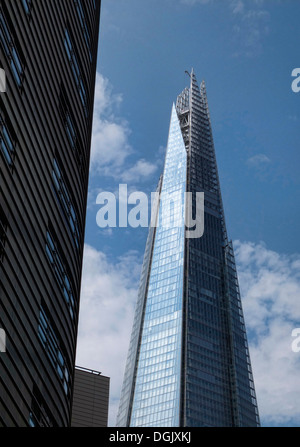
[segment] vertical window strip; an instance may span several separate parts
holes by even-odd
[[[15,148],[15,143],[11,136],[9,131],[3,119],[0,116],[0,142],[1,150],[8,164],[11,166],[13,165],[14,153],[15,151],[14,146]]]
[[[86,116],[87,114],[87,96],[86,92],[79,67],[79,65],[75,54],[74,49],[68,30],[66,28],[65,33],[65,47],[66,51],[74,77],[81,101],[85,111]]]
[[[74,319],[75,303],[71,286],[70,281],[66,272],[55,245],[52,237],[49,232],[47,232],[46,249],[46,253],[49,261],[53,268],[58,283],[62,291],[68,308],[72,319]]]
[[[59,107],[65,130],[72,149],[75,149],[77,142],[77,131],[72,114],[71,115],[70,107],[64,87],[61,84],[60,88]]]
[[[92,62],[91,44],[91,40],[90,33],[89,33],[86,21],[85,16],[83,9],[82,2],[81,0],[75,0],[75,2],[77,9],[78,14],[81,25],[84,35],[87,47],[89,52],[90,62]]]
[[[76,248],[79,249],[79,241],[80,237],[79,232],[79,228],[77,216],[73,205],[68,192],[62,175],[60,169],[56,160],[54,158],[53,169],[53,180],[56,192],[57,197],[63,209],[64,215],[71,231],[72,237],[74,243]]]
[[[0,209],[0,260],[3,258],[5,245],[6,238],[7,222],[3,211],[1,207]]]
[[[22,0],[23,6],[27,15],[30,15],[30,13],[32,5],[32,0]]]
[[[40,391],[36,385],[34,385],[30,412],[29,417],[29,425],[32,427],[53,427],[54,425],[52,418],[51,411],[49,411],[49,408]]]
[[[38,423],[32,412],[30,412],[29,419],[29,426],[32,427],[36,427],[40,425]]]
[[[0,11],[0,40],[3,47],[5,51],[6,55],[10,62],[11,69],[16,81],[18,86],[21,87],[24,74],[24,72],[22,64],[21,59],[16,48],[12,35],[6,22],[4,16],[2,9]]]
[[[70,393],[70,374],[63,354],[60,348],[60,345],[57,338],[55,333],[43,308],[41,308],[40,313],[40,317],[38,333],[42,344],[48,356],[51,363],[55,369],[62,383],[64,390],[67,395]]]
[[[69,140],[71,145],[72,149],[74,149],[76,144],[76,134],[72,119],[69,112],[67,112],[65,121],[67,134]]]

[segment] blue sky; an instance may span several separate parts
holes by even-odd
[[[263,425],[300,426],[300,393],[298,383],[300,354],[292,351],[292,330],[300,326],[300,298],[299,197],[299,178],[300,94],[292,91],[292,70],[300,65],[299,43],[300,0],[103,0],[99,44],[99,53],[88,203],[77,364],[99,370],[111,377],[110,426],[114,424],[129,339],[142,259],[147,233],[147,228],[131,228],[100,229],[95,222],[98,206],[95,199],[100,191],[118,192],[119,184],[126,183],[129,191],[142,191],[148,194],[155,189],[163,164],[172,104],[176,97],[188,84],[187,70],[194,68],[198,82],[205,78],[228,232],[234,241],[259,408]]]

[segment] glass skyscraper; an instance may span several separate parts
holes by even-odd
[[[204,81],[199,88],[193,70],[190,75],[190,86],[181,93],[173,105],[164,170],[158,185],[159,200],[157,205],[155,225],[150,226],[146,247],[131,338],[125,372],[116,426],[150,427],[256,427],[260,425],[239,288],[232,243],[227,236],[209,112]],[[187,225],[187,215],[201,223],[203,228],[200,232]],[[169,204],[165,213],[165,197],[178,198]],[[202,193],[202,203],[195,200],[197,193]],[[186,193],[192,193],[193,200],[188,202]]]

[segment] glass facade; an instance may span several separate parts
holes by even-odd
[[[82,104],[85,110],[86,110],[87,104],[87,98],[86,91],[79,66],[78,60],[76,56],[73,44],[68,30],[66,28],[65,33],[65,47],[67,54],[77,86]]]
[[[192,72],[190,86],[179,95],[173,108],[164,171],[162,176],[157,229],[150,229],[146,252],[132,339],[130,345],[117,422],[117,426],[153,427],[260,426],[248,347],[232,244],[227,235],[205,86],[198,87],[194,72]],[[191,192],[195,200],[197,191],[204,193],[204,232],[202,237],[188,238],[183,218],[174,225],[174,217],[183,217],[191,210],[194,219],[196,214],[196,204],[194,200],[189,211],[183,197],[185,192]],[[176,194],[182,199],[164,210],[166,203],[165,197]]]
[[[174,107],[172,113],[169,140],[167,151],[161,193],[160,206],[149,281],[147,299],[143,324],[143,331],[139,356],[131,420],[131,426],[146,426],[160,424],[160,426],[176,426],[179,422],[180,379],[182,324],[183,276],[184,244],[184,223],[182,217],[183,213],[184,195],[186,187],[186,166],[187,156],[177,115]],[[173,196],[176,200],[171,203],[168,199]]]
[[[69,369],[66,364],[66,361],[62,352],[60,348],[60,344],[46,314],[45,310],[42,308],[40,312],[40,320],[38,332],[41,341],[44,348],[47,352],[49,358],[52,364],[56,370],[59,377],[62,383],[64,391],[67,395],[71,392],[70,387],[70,378]]]
[[[74,244],[77,250],[79,248],[80,232],[79,230],[78,219],[68,191],[60,168],[58,164],[57,160],[54,159],[53,166],[53,180],[55,193],[59,203],[60,203],[62,210],[71,233]]]

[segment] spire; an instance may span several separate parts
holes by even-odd
[[[200,85],[200,88],[199,88],[195,72],[193,67],[192,66],[191,72],[185,71],[190,77],[191,81],[190,90],[193,91],[193,90],[200,93],[200,96],[207,100],[205,79],[203,79]]]
[[[192,67],[191,76],[191,84],[190,88],[192,96],[194,95],[192,94],[196,94],[196,96],[198,96],[200,95],[200,91],[196,76],[196,75],[193,68]]]

